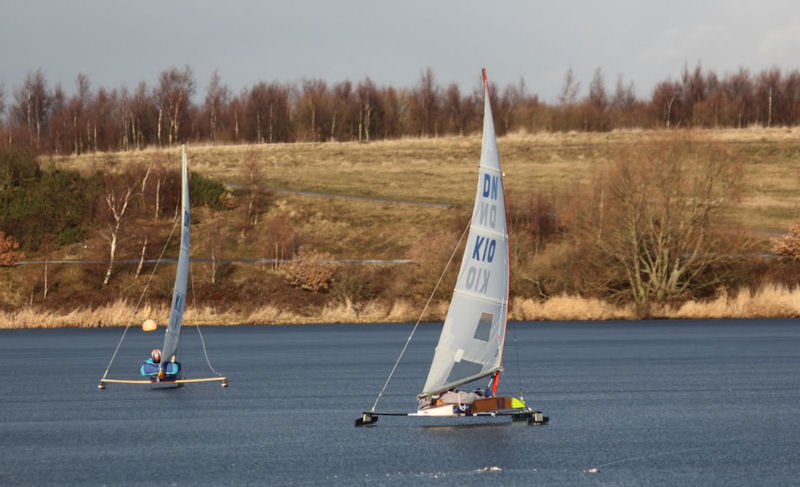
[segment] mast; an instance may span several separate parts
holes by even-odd
[[[162,363],[170,360],[177,353],[180,337],[180,333],[185,305],[188,280],[189,262],[190,232],[189,228],[190,222],[188,174],[186,149],[184,144],[182,148],[181,179],[181,236],[180,249],[169,319],[162,351]]]
[[[509,295],[509,254],[505,199],[485,68],[483,72],[484,94],[484,116],[482,145],[476,194],[467,243],[450,305],[424,388],[420,395],[436,394],[497,373],[502,369],[502,354],[505,340]]]

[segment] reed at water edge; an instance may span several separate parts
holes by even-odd
[[[349,301],[331,304],[308,314],[285,311],[271,305],[263,306],[247,311],[221,309],[207,306],[187,309],[183,319],[185,325],[286,324],[413,322],[418,319],[421,308],[406,300],[397,300],[393,302],[373,301],[356,304]],[[702,301],[687,301],[682,304],[654,306],[650,314],[655,319],[793,318],[800,316],[800,288],[769,284],[757,289],[741,288],[735,292],[724,291],[713,299]],[[167,323],[168,307],[145,306],[134,312],[134,306],[121,299],[105,306],[64,311],[41,311],[27,306],[15,311],[0,311],[0,329],[11,329],[80,327],[85,328],[138,326],[149,317],[161,325]],[[516,321],[567,321],[628,320],[637,318],[632,306],[615,305],[595,298],[560,295],[541,301],[518,298],[512,300],[510,319]],[[448,302],[436,302],[431,305],[422,317],[423,321],[443,321],[447,311]]]

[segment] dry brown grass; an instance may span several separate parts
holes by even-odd
[[[129,322],[139,324],[148,318],[152,318],[161,323],[165,322],[168,312],[166,308],[162,310],[144,307],[134,314],[134,307],[123,300],[118,300],[108,305],[92,309],[84,308],[78,308],[66,311],[43,311],[29,307],[24,307],[16,311],[6,312],[0,312],[0,328],[46,328],[79,327],[89,328],[96,327],[115,327],[126,326]]]
[[[304,314],[285,311],[273,306],[262,306],[250,312],[239,312],[208,307],[196,307],[187,309],[183,322],[188,326],[199,324],[228,325],[240,324],[255,325],[284,324],[411,322],[418,320],[422,307],[404,300],[397,300],[393,302],[372,301],[356,305],[349,301],[330,304],[315,312]],[[792,318],[800,316],[800,289],[778,285],[768,285],[754,291],[743,287],[734,294],[723,293],[716,298],[705,301],[689,301],[679,306],[665,306],[654,308],[652,315],[657,318],[682,319],[767,318]],[[44,312],[27,307],[14,312],[0,312],[0,329],[25,328],[110,327],[138,326],[148,317],[163,325],[168,319],[167,307],[144,307],[134,314],[133,307],[121,299],[109,305],[93,309],[79,309],[63,312],[48,311]],[[637,318],[632,306],[617,306],[599,299],[560,295],[542,302],[525,298],[514,298],[509,319],[517,321],[564,321],[629,320]],[[442,321],[447,313],[448,302],[434,302],[422,318],[426,321]]]
[[[464,137],[418,138],[372,142],[368,144],[348,142],[212,146],[208,145],[189,146],[190,169],[226,182],[241,182],[244,161],[250,156],[261,163],[268,187],[329,193],[368,196],[413,201],[449,203],[469,205],[473,196],[481,139],[473,135]],[[500,157],[507,176],[506,186],[511,198],[534,191],[565,192],[576,182],[587,177],[594,165],[607,159],[616,146],[627,144],[645,144],[675,135],[675,131],[657,130],[620,130],[602,133],[565,132],[561,133],[514,133],[498,139]],[[692,131],[698,138],[719,142],[744,156],[746,184],[739,209],[745,228],[781,232],[800,212],[800,191],[796,190],[800,181],[800,128],[749,128],[745,129],[699,129]],[[165,154],[167,165],[179,163],[179,150],[175,148],[167,150],[152,149],[122,153],[104,153],[54,157],[55,166],[88,171],[104,168],[123,167],[132,162],[148,163],[158,154]]]
[[[531,299],[515,298],[512,304],[511,319],[518,320],[558,321],[573,320],[599,320],[634,319],[634,314],[630,306],[619,307],[595,298],[584,298],[575,296],[559,295],[544,301],[538,301]]]
[[[792,318],[800,316],[800,288],[771,284],[754,291],[746,288],[741,288],[734,295],[723,292],[714,299],[700,302],[694,301],[687,302],[677,308],[665,308],[658,311],[659,315],[671,318],[711,319],[720,318]]]
[[[663,306],[653,308],[652,314],[654,318],[682,319],[781,318],[792,318],[800,316],[800,288],[773,284],[768,284],[756,290],[742,288],[732,295],[723,291],[717,298],[703,301],[690,300],[678,306]],[[636,315],[631,306],[617,306],[598,299],[561,295],[549,299],[543,302],[518,298],[513,301],[511,318],[515,320],[624,320],[635,319]]]
[[[251,325],[331,323],[415,322],[421,309],[403,300],[393,302],[373,301],[355,305],[349,300],[343,303],[332,303],[315,312],[301,313],[286,311],[270,305],[263,306],[251,311],[234,311],[205,306],[187,308],[184,317],[184,324],[188,326],[198,325],[232,325],[236,324]],[[0,329],[37,328],[63,328],[68,327],[85,328],[139,326],[145,319],[152,318],[162,327],[168,320],[168,307],[143,307],[134,313],[134,307],[123,300],[119,300],[109,305],[92,308],[80,308],[67,311],[44,311],[28,307],[12,312],[0,312]],[[424,317],[430,321],[443,320],[448,303],[439,303]]]

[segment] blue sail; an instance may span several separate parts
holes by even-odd
[[[181,185],[181,238],[180,249],[169,319],[162,351],[162,362],[168,362],[175,356],[178,350],[180,338],[180,333],[186,301],[189,266],[190,234],[190,214],[187,159],[185,145],[182,148]]]

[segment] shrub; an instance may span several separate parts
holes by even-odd
[[[315,293],[324,292],[328,290],[332,283],[336,264],[331,261],[331,255],[326,253],[321,253],[308,249],[305,247],[301,247],[298,252],[288,265],[283,268],[283,274],[285,279],[291,286]]]
[[[192,206],[205,206],[217,210],[226,209],[223,200],[223,196],[226,192],[225,187],[221,182],[205,177],[193,171],[190,175],[190,180],[189,182]]]
[[[27,148],[17,147],[8,147],[0,150],[0,192],[6,191],[11,188],[20,186],[32,181],[38,180],[41,176],[41,172],[35,154]]]

